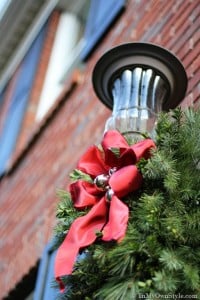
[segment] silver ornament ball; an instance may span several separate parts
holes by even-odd
[[[114,191],[110,188],[109,188],[106,193],[106,198],[107,202],[110,202],[112,199],[113,194],[114,196]]]
[[[107,190],[108,186],[108,184],[109,176],[105,174],[100,174],[102,175],[98,175],[94,180],[94,183],[98,189],[102,190],[104,190],[102,191]]]

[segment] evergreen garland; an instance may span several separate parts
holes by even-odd
[[[87,300],[93,299],[104,300],[115,300],[154,299],[176,295],[183,298],[188,294],[192,298],[200,299],[200,211],[199,207],[200,203],[200,112],[188,109],[184,112],[179,108],[167,113],[160,113],[156,129],[156,147],[151,158],[146,161],[143,159],[138,163],[144,179],[142,188],[135,193],[129,195],[122,200],[128,204],[130,212],[128,228],[125,237],[120,243],[108,242],[102,242],[97,238],[96,243],[83,250],[82,256],[78,258],[73,274],[65,278],[66,291],[58,297],[61,299]],[[87,211],[78,211],[74,208],[69,194],[63,191],[58,194],[61,199],[57,209],[58,224],[55,230],[58,243],[56,247],[62,242],[72,222],[79,216],[87,213]],[[84,174],[75,170],[72,176],[74,180],[82,178],[89,180]]]

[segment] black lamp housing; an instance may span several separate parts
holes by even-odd
[[[120,45],[111,49],[102,56],[97,63],[93,71],[92,80],[94,89],[98,97],[108,108],[113,109],[113,85],[116,79],[120,77],[124,70],[132,70],[139,67],[145,70],[149,69],[153,70],[155,74],[159,75],[165,83],[167,94],[162,104],[162,110],[167,111],[176,107],[181,102],[185,95],[187,87],[187,76],[184,67],[177,57],[167,50],[157,45],[149,43],[141,43],[138,42],[134,43],[129,43]]]

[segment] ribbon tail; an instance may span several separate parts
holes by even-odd
[[[115,241],[120,241],[124,238],[126,231],[128,222],[129,214],[129,210],[127,206],[120,199],[113,195],[110,205],[109,215],[109,219],[105,226],[103,230],[103,235],[102,240],[106,241],[117,240]]]
[[[61,278],[63,276],[69,275],[73,272],[73,267],[80,249],[87,246],[91,245],[95,241],[97,237],[96,232],[102,230],[102,229],[106,222],[108,207],[104,196],[98,203],[94,205],[87,215],[78,218],[74,221],[69,230],[67,235],[58,250],[55,261],[55,275],[56,279],[60,286],[60,290],[63,291],[64,289],[64,285]]]

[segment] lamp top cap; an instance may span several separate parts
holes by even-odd
[[[112,88],[114,80],[119,77],[123,70],[132,69],[139,66],[145,69],[150,68],[154,70],[165,80],[166,80],[170,87],[169,97],[163,105],[163,110],[169,111],[168,110],[176,107],[181,102],[185,95],[187,88],[187,77],[186,72],[181,62],[174,54],[162,47],[151,43],[146,43],[137,42],[133,43],[128,43],[119,45],[111,49],[102,56],[95,65],[92,76],[93,87],[98,97],[108,108],[112,109],[113,105]]]

